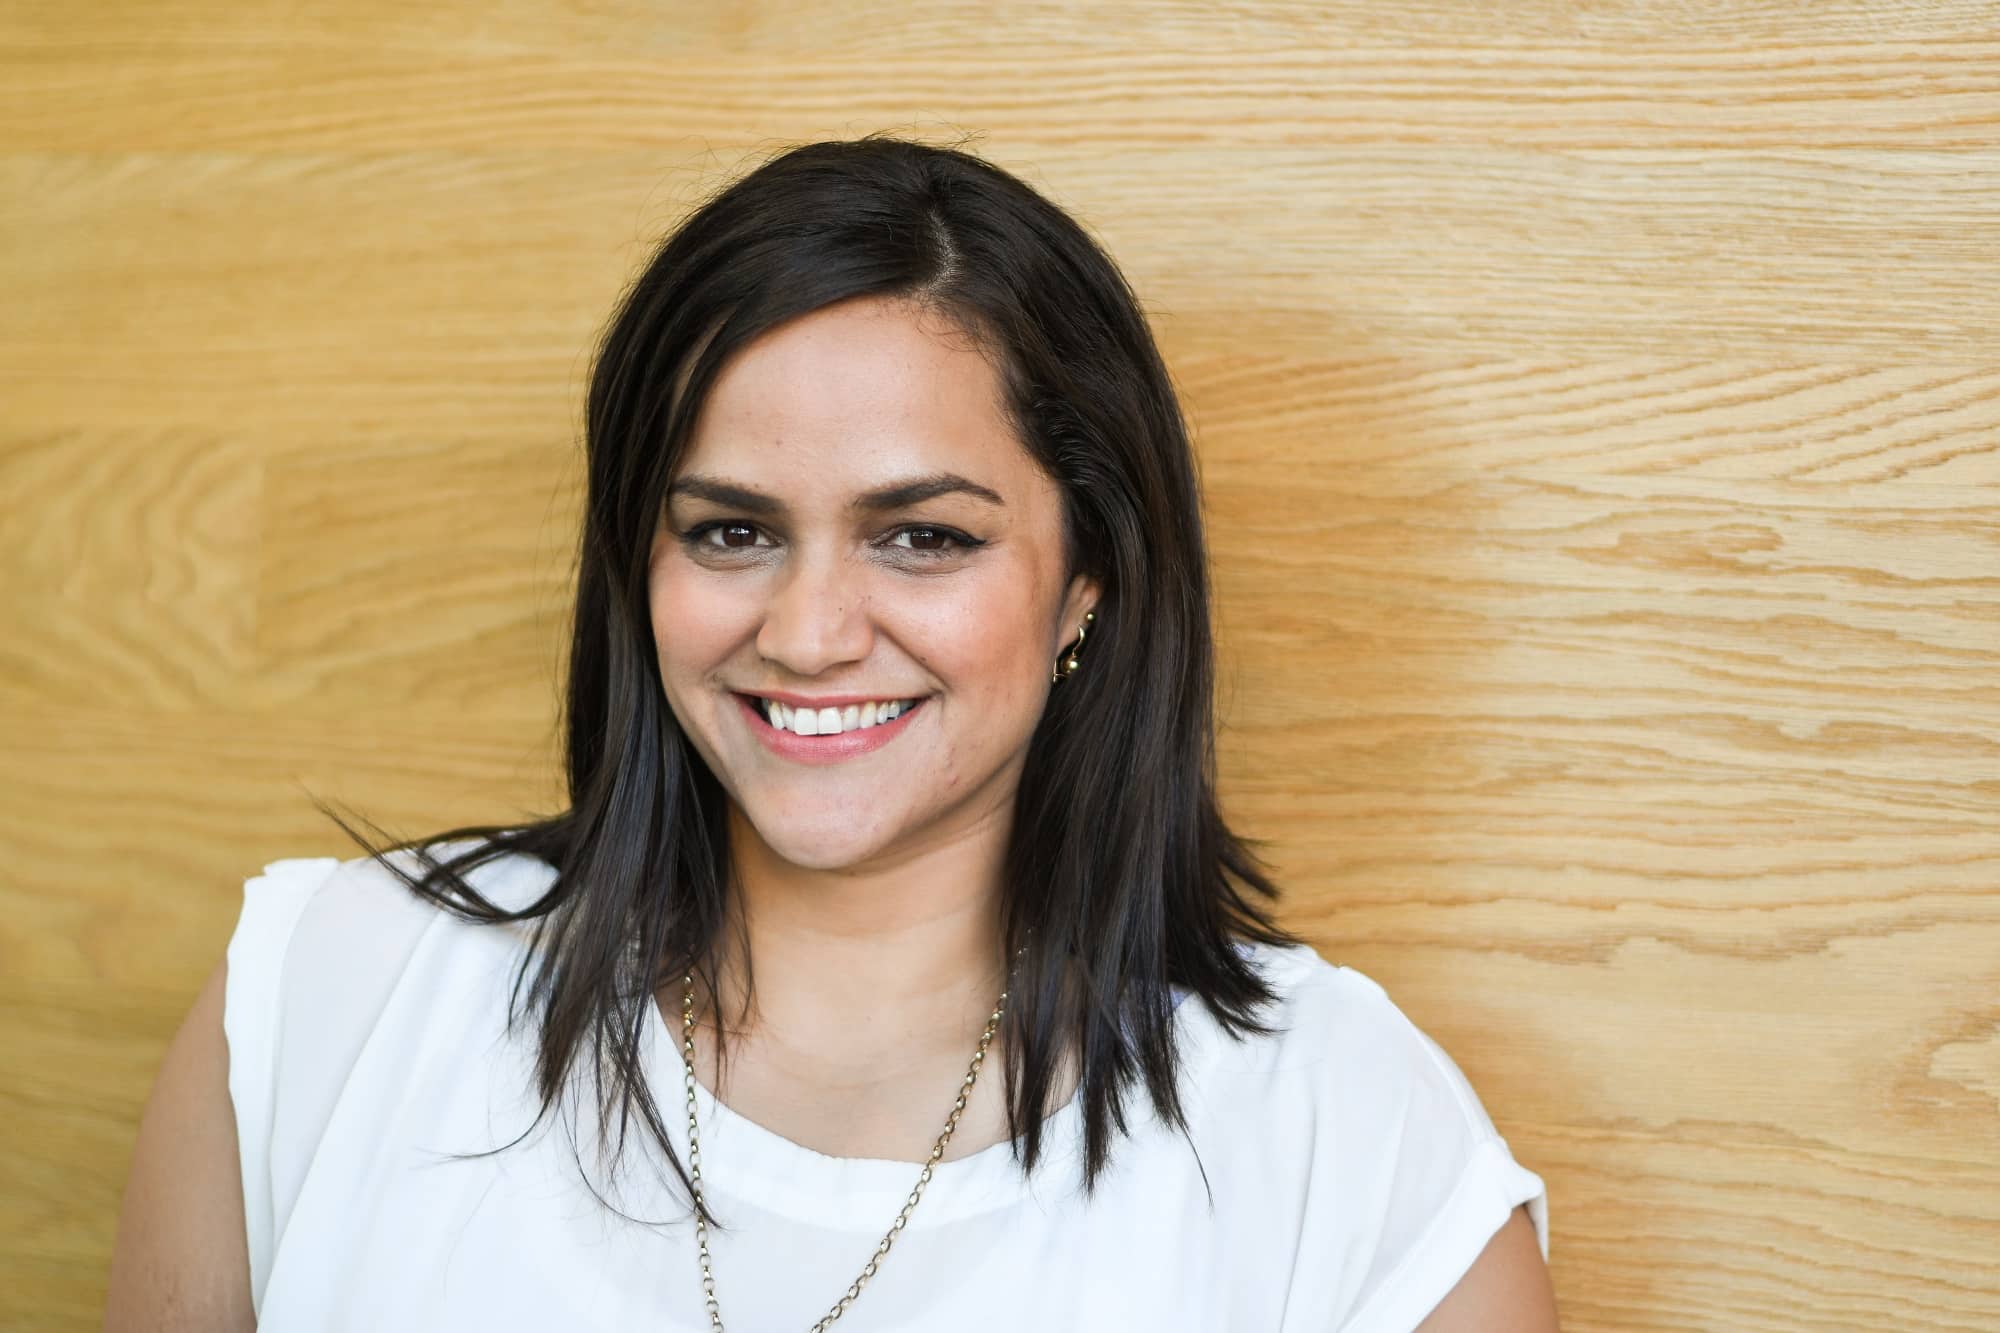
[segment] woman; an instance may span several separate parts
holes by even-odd
[[[1178,404],[1143,317],[1114,265],[1070,218],[1015,178],[965,153],[874,137],[789,150],[719,193],[679,227],[626,297],[600,348],[588,397],[589,477],[565,718],[570,808],[530,826],[464,829],[351,860],[280,860],[252,880],[228,951],[171,1048],[142,1127],[120,1233],[106,1327],[330,1329],[1089,1328],[1553,1330],[1543,1183],[1515,1162],[1458,1068],[1363,973],[1330,965],[1256,903],[1278,895],[1214,801],[1207,575],[1193,461]]]

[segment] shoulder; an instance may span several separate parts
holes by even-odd
[[[362,855],[343,859],[329,856],[285,858],[267,863],[244,883],[244,911],[289,932],[309,910],[327,914],[342,906],[357,912],[395,915],[400,909],[413,923],[427,923],[438,909],[415,894],[397,873],[374,857]],[[494,904],[513,911],[533,904],[551,885],[555,871],[544,862],[522,855],[502,855],[464,873],[466,881]],[[467,839],[426,843],[422,852],[437,861],[477,847],[476,841]],[[422,874],[423,860],[415,850],[396,850],[382,858],[408,874]]]
[[[1433,1120],[1475,1134],[1491,1134],[1494,1128],[1471,1084],[1446,1050],[1408,1015],[1377,979],[1354,967],[1331,963],[1310,946],[1262,950],[1271,961],[1267,973],[1281,994],[1280,1018],[1286,1028],[1262,1057],[1279,1066],[1308,1071],[1350,1103],[1373,1097],[1384,1110],[1403,1115],[1422,1110]]]
[[[337,1106],[354,1103],[353,1074],[369,1047],[397,1048],[492,1008],[492,981],[512,963],[528,927],[521,923],[485,925],[456,915],[415,893],[395,872],[370,856],[284,858],[244,880],[241,911],[227,947],[221,1022],[228,1053],[228,1092],[236,1120],[253,1292],[260,1300],[276,1244]],[[542,897],[556,872],[533,858],[508,855],[466,873],[469,884],[495,905],[517,911]],[[405,851],[386,854],[391,863],[415,875],[422,869],[418,856]],[[469,844],[438,842],[425,849],[440,858]]]
[[[1277,1031],[1270,1038],[1243,1044],[1237,1060],[1261,1071],[1299,1073],[1353,1109],[1371,1109],[1404,1116],[1419,1111],[1470,1133],[1492,1133],[1492,1122],[1459,1065],[1367,972],[1329,962],[1310,946],[1243,945],[1279,1000],[1265,1018]]]
[[[1310,945],[1282,947],[1246,942],[1239,945],[1272,989],[1277,1003],[1263,1015],[1274,1035],[1241,1044],[1236,1061],[1269,1072],[1371,1074],[1367,1087],[1406,1091],[1415,1084],[1435,1084],[1446,1104],[1471,1120],[1479,1113],[1477,1098],[1442,1048],[1404,1012],[1379,982],[1359,969],[1330,962]]]
[[[225,1010],[232,1048],[250,1077],[284,1076],[287,1056],[298,1055],[301,1078],[313,1079],[338,1065],[327,1057],[350,1052],[372,1027],[397,989],[435,990],[459,977],[486,972],[516,954],[528,927],[522,923],[491,925],[464,918],[415,892],[397,873],[421,874],[422,861],[413,851],[387,853],[394,870],[369,856],[288,858],[269,863],[244,883],[241,913],[227,950],[228,976]],[[466,872],[466,882],[496,906],[516,911],[539,898],[553,879],[554,869],[529,857],[507,855]],[[467,842],[431,843],[424,850],[439,860],[473,845]]]
[[[1547,1255],[1547,1201],[1542,1179],[1516,1162],[1472,1084],[1447,1051],[1404,1012],[1380,983],[1359,969],[1330,963],[1310,947],[1273,948],[1248,945],[1279,999],[1266,1018],[1279,1032],[1237,1044],[1221,1053],[1207,1104],[1225,1109],[1233,1142],[1256,1144],[1236,1166],[1266,1198],[1284,1199],[1300,1299],[1342,1315],[1342,1329],[1410,1328],[1443,1296],[1518,1205],[1526,1203],[1542,1254]]]
[[[283,858],[269,863],[244,881],[242,908],[229,950],[230,965],[273,981],[279,973],[312,966],[316,959],[333,958],[345,964],[388,956],[429,930],[465,934],[491,929],[458,916],[415,893],[394,870],[371,856]],[[482,864],[463,875],[467,882],[495,905],[514,911],[530,905],[544,893],[556,874],[545,862],[510,854]],[[383,858],[406,874],[421,875],[424,866],[416,851],[397,850]],[[477,845],[469,840],[428,843],[423,851],[439,861]]]

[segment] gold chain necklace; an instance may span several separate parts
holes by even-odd
[[[974,1086],[987,1049],[1001,1019],[1008,992],[1003,990],[981,1037],[943,1131],[920,1172],[915,1188],[861,1273],[831,1310],[814,1324],[810,1333],[824,1333],[851,1305],[889,1251],[930,1180],[966,1106],[966,1098]],[[683,1007],[684,1027],[683,1049],[690,1149],[690,1174],[696,1208],[695,1221],[706,1306],[714,1333],[723,1331],[711,1268],[706,1229],[702,1217],[701,1167],[696,1114],[693,1032],[693,983],[691,974],[685,974]],[[1024,945],[1016,956],[1026,952]]]

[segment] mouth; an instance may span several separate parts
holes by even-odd
[[[898,699],[886,699],[815,709],[741,692],[732,692],[747,712],[767,730],[791,738],[829,740],[860,735],[891,725],[919,710],[930,696],[917,696]]]

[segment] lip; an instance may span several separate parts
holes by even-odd
[[[777,700],[792,706],[816,709],[826,707],[844,708],[849,705],[858,705],[871,701],[894,700],[900,698],[919,698],[924,696],[914,696],[876,693],[871,695],[849,694],[814,698],[777,691],[761,691],[757,692],[738,692],[752,697]]]
[[[756,696],[734,693],[734,697],[751,730],[766,749],[782,758],[809,765],[834,764],[879,749],[901,734],[909,720],[920,713],[929,701],[929,696],[920,697],[916,704],[889,722],[836,735],[807,737],[773,727],[753,700]],[[854,701],[866,702],[869,695]],[[762,696],[785,699],[783,695]],[[837,706],[830,702],[820,706]]]

